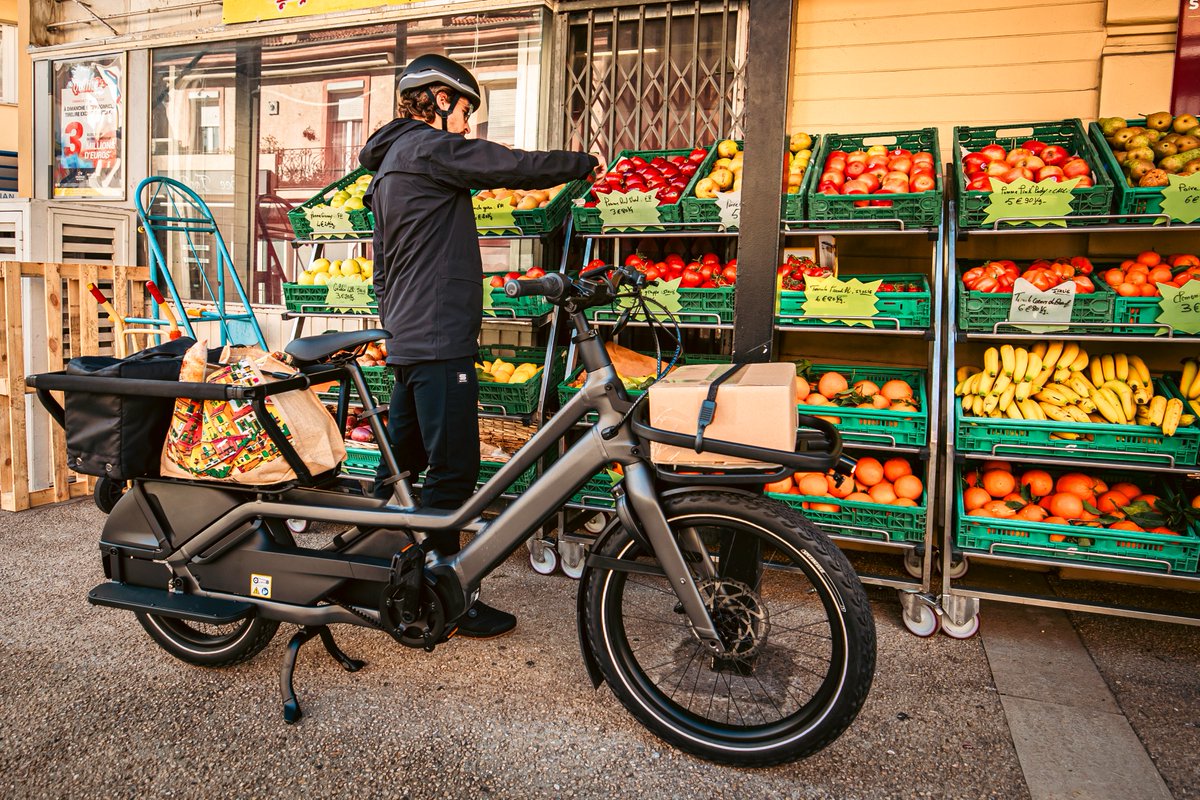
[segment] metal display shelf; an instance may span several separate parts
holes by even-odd
[[[1187,225],[1174,222],[1167,213],[1151,214],[1126,214],[1078,215],[1067,217],[1014,217],[995,220],[990,228],[974,228],[956,229],[956,238],[963,239],[972,236],[1006,235],[1038,233],[1060,233],[1080,234],[1103,233],[1155,233],[1168,231],[1200,233],[1200,225]],[[1003,222],[1019,223],[1035,221],[1046,223],[1088,220],[1098,224],[1073,227],[1047,224],[1037,227],[1000,227]],[[1137,219],[1146,224],[1120,224],[1119,220]]]
[[[922,235],[934,240],[940,235],[940,228],[910,227],[902,219],[896,219],[875,219],[867,220],[851,219],[811,221],[782,219],[780,230],[784,236],[848,235]],[[895,226],[887,228],[867,227],[885,224]],[[834,228],[828,227],[831,222],[844,227]]]
[[[1174,462],[1155,464],[1131,462],[1123,453],[1096,451],[1096,458],[1056,458],[1052,453],[1009,453],[1004,450],[957,452],[951,421],[947,445],[947,468],[943,474],[943,510],[946,523],[940,552],[944,586],[938,602],[942,625],[955,635],[970,636],[978,629],[980,600],[986,600],[1200,626],[1200,617],[1123,603],[1104,603],[1073,597],[1053,597],[965,580],[970,562],[1019,569],[1063,569],[1088,575],[1090,580],[1113,584],[1133,583],[1173,591],[1200,591],[1200,575],[1161,572],[1161,565],[1109,564],[1054,558],[1052,552],[1003,553],[959,548],[957,544],[957,489],[953,464],[1001,458],[1013,462],[1072,468],[1107,468],[1163,474],[1184,475],[1200,473],[1200,467],[1175,466]],[[1200,226],[1172,225],[1165,215],[1106,215],[1081,218],[1102,222],[1139,216],[1149,221],[1163,221],[1160,225],[1100,224],[1088,227],[998,228],[958,230],[955,197],[946,199],[949,232],[943,278],[950,291],[957,291],[957,242],[976,236],[1109,233],[1138,234],[1189,231],[1200,236]],[[956,297],[948,292],[946,299],[946,327],[942,334],[954,342],[981,341],[1029,342],[1051,338],[1085,342],[1135,343],[1164,345],[1200,343],[1199,338],[1176,336],[1170,329],[1164,336],[1124,335],[1108,332],[1116,323],[1070,323],[1073,328],[1097,328],[1097,334],[1000,332],[1000,322],[989,332],[966,332],[958,330]],[[947,348],[946,371],[948,378],[956,373],[956,346]],[[947,403],[955,403],[954,380],[948,380],[943,388]]]
[[[849,334],[873,334],[886,333],[896,336],[919,338],[930,340],[934,338],[933,328],[911,329],[899,328],[899,319],[892,317],[858,317],[846,316],[839,318],[851,320],[867,320],[889,322],[895,323],[896,327],[880,327],[874,328],[855,326],[813,326],[774,324],[774,330],[781,332],[788,332]],[[825,319],[828,315],[806,315],[802,316],[780,315],[784,319]]]
[[[959,340],[1009,341],[1038,341],[1050,338],[1069,338],[1076,341],[1135,343],[1181,343],[1200,345],[1200,337],[1185,334],[1175,335],[1175,329],[1167,324],[1146,322],[1130,323],[1104,322],[1100,323],[1070,322],[1072,328],[1083,328],[1096,329],[1096,333],[1073,333],[1065,336],[1058,332],[1035,333],[1019,328],[1017,323],[1004,321],[994,323],[992,332],[968,331],[957,330],[956,335]],[[1140,328],[1156,328],[1164,330],[1162,336],[1130,335],[1104,332],[1117,327],[1132,327],[1135,325]],[[1001,332],[1000,328],[1006,326],[1016,328],[1013,332]],[[1037,323],[1019,323],[1019,325],[1028,327]],[[1046,327],[1056,327],[1050,323]]]

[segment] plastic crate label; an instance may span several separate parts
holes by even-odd
[[[325,304],[332,310],[338,312],[345,312],[368,309],[372,304],[371,284],[360,280],[338,279],[330,279],[327,285]]]
[[[1064,228],[1066,224],[1064,220],[1038,219],[1044,217],[1066,217],[1072,212],[1073,191],[1079,182],[1079,178],[1058,182],[1047,180],[1037,183],[1022,177],[1006,185],[993,177],[990,181],[992,189],[982,225],[986,225],[1002,220],[1013,226],[1027,220],[1036,226],[1051,224]]]
[[[312,230],[312,237],[341,235],[352,232],[354,228],[347,210],[323,205],[303,209],[303,213],[307,219]]]
[[[640,293],[642,299],[647,300],[652,314],[666,311],[677,314],[682,308],[679,291],[682,278],[677,278],[670,281],[656,280],[645,286]],[[612,306],[619,311],[636,306],[637,298],[629,297],[617,299]]]
[[[1045,291],[1040,290],[1025,278],[1019,277],[1014,282],[1008,320],[1015,327],[1035,333],[1045,333],[1065,331],[1070,325],[1052,326],[1042,323],[1070,323],[1074,309],[1077,288],[1074,282],[1067,281]],[[1016,324],[1025,322],[1038,324],[1030,325]]]
[[[520,230],[517,226],[514,216],[514,208],[507,200],[499,199],[482,199],[475,197],[472,202],[477,230],[491,235],[519,234]]]
[[[1158,303],[1161,310],[1155,322],[1170,325],[1173,329],[1189,334],[1200,333],[1200,281],[1189,281],[1177,289],[1169,284],[1158,284],[1163,299]],[[1159,329],[1158,334],[1163,334],[1164,330]]]
[[[648,230],[661,230],[658,200],[656,192],[629,191],[624,193],[610,192],[599,194],[597,205],[603,228],[631,230],[633,228]]]
[[[1187,225],[1200,219],[1200,173],[1194,173],[1188,176],[1168,175],[1169,185],[1162,189],[1162,212],[1170,215],[1174,219]]]
[[[725,229],[738,229],[740,225],[741,191],[723,193],[716,198],[716,205],[720,222]]]
[[[875,323],[870,319],[861,319],[875,316],[878,312],[878,291],[883,279],[866,282],[853,278],[844,280],[833,277],[824,278],[810,277],[805,284],[806,298],[801,308],[806,316],[821,318],[823,322],[839,321],[847,325],[860,325],[873,328]]]

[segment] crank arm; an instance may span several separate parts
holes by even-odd
[[[651,546],[698,639],[715,655],[726,655],[726,649],[719,637],[703,599],[689,570],[683,554],[671,533],[665,517],[655,498],[655,491],[649,467],[643,462],[625,466],[626,491]]]

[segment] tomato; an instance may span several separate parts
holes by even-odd
[[[697,272],[702,266],[701,262],[695,261],[689,261],[685,266],[685,271],[692,272]]]
[[[517,280],[522,277],[520,273],[515,271],[510,271],[504,275],[504,280]]]
[[[737,259],[733,258],[726,262],[726,267],[732,267],[736,270],[737,264]]]
[[[989,293],[994,293],[999,291],[999,285],[996,279],[991,276],[985,275],[979,279],[973,290],[977,291]]]
[[[1004,292],[1011,291],[1016,278],[1013,276],[1006,273],[1001,275],[996,279],[999,287],[999,291]]]
[[[644,271],[647,281],[654,281],[660,277],[660,272],[654,267],[652,266],[645,269]]]
[[[720,264],[720,258],[715,253],[707,252],[701,258],[701,262],[705,264]]]
[[[703,263],[698,271],[701,276],[706,280],[711,279],[715,271],[713,263]]]
[[[498,275],[494,275],[489,282],[489,286],[493,288],[502,288],[505,284],[505,277]]]
[[[718,288],[716,283],[711,280],[706,280],[697,288],[708,289],[713,289]]]
[[[679,253],[668,253],[665,257],[664,261],[669,264],[673,265],[677,265],[681,267],[685,264],[685,260]]]
[[[682,273],[680,285],[681,288],[697,288],[702,284],[704,280],[698,272],[688,270]]]
[[[605,260],[597,258],[589,261],[585,268],[585,271],[594,269],[605,266]]]
[[[732,284],[736,283],[737,277],[737,269],[736,264],[731,263],[725,267],[721,272],[721,279],[728,284]]]
[[[546,274],[544,269],[535,266],[528,269],[525,273],[526,277],[533,278],[538,278],[542,277]]]
[[[792,265],[788,263],[785,263],[780,265],[777,269],[777,276],[785,276],[790,274],[792,270]]]
[[[1076,286],[1077,293],[1082,294],[1090,294],[1095,292],[1095,286],[1089,277],[1082,275],[1077,275],[1072,279]]]
[[[643,259],[641,255],[635,253],[627,256],[624,262],[624,266],[637,268],[641,266],[643,262]]]

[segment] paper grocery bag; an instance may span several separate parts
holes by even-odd
[[[297,476],[263,428],[249,401],[203,401],[181,398],[177,400],[161,459],[162,476],[266,485],[295,480]],[[311,389],[284,392],[268,399],[265,407],[313,476],[335,469],[347,454],[338,426]],[[221,359],[222,363],[202,378],[205,382],[246,386],[275,382],[266,372],[291,373],[286,365],[257,348],[226,348]],[[181,372],[181,380],[198,378],[195,358],[190,371]],[[207,348],[203,341],[196,348]]]

